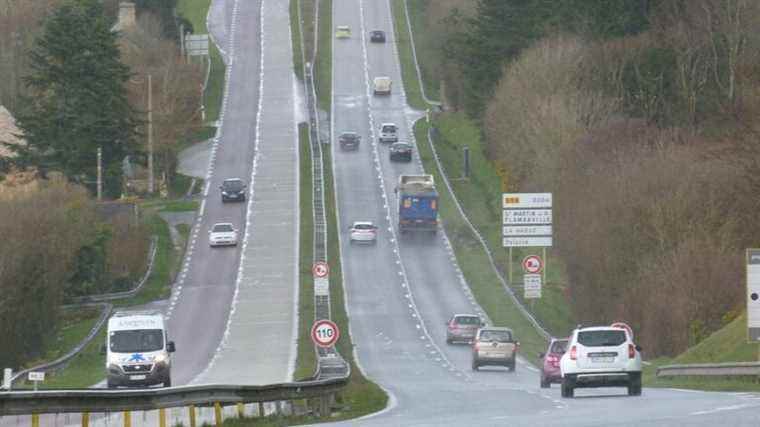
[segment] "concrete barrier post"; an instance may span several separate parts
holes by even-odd
[[[219,402],[215,402],[214,405],[215,420],[215,424],[217,427],[221,427],[223,423],[222,410],[221,406]]]
[[[189,419],[190,427],[196,427],[196,419],[195,406],[191,404],[188,408],[189,414]]]

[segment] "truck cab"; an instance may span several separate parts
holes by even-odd
[[[108,328],[105,346],[106,353],[107,388],[143,386],[162,384],[166,387],[171,386],[171,355],[175,350],[175,343],[169,340],[164,317],[160,312],[154,311],[145,312],[115,312],[108,321]]]

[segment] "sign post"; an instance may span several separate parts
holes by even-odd
[[[5,368],[3,372],[3,379],[2,388],[6,390],[10,390],[11,388],[12,369],[10,368]]]
[[[34,384],[34,391],[38,391],[38,383],[44,381],[45,377],[45,372],[41,371],[37,371],[39,372],[29,372],[28,375],[28,380],[33,382]]]
[[[760,249],[747,249],[747,285],[746,296],[747,318],[747,332],[748,342],[751,342],[760,344]]]
[[[333,322],[329,320],[324,319],[315,322],[311,330],[311,336],[315,345],[325,348],[333,346],[341,336],[337,325]]]

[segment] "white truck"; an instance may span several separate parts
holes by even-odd
[[[161,384],[166,387],[171,387],[171,355],[175,350],[175,343],[169,340],[165,321],[163,315],[156,311],[115,312],[108,321],[108,328],[105,347],[106,355],[107,387],[114,388],[121,386],[133,387]]]

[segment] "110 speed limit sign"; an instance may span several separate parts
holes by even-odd
[[[319,320],[312,326],[311,335],[313,341],[317,346],[324,347],[331,347],[336,343],[340,335],[339,330],[336,324],[329,320]]]

